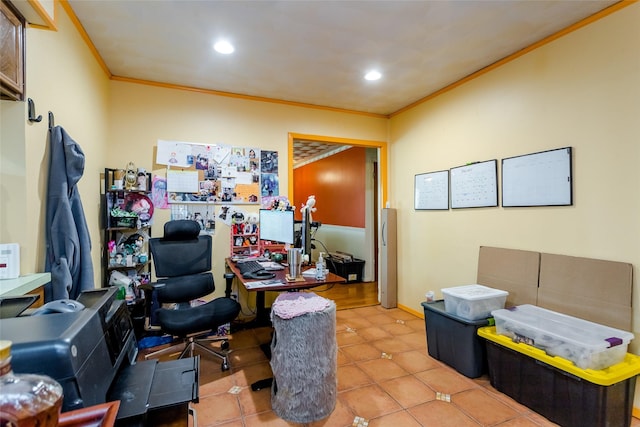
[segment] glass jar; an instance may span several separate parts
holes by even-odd
[[[0,426],[19,427],[25,426],[52,427],[57,426],[63,398],[63,390],[59,383],[47,376],[32,374],[14,374],[11,367],[11,341],[0,340]]]

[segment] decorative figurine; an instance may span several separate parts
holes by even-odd
[[[315,195],[310,195],[305,203],[300,210],[300,212],[304,213],[306,209],[309,213],[309,222],[313,222],[312,217],[312,212],[314,212],[317,210],[315,207],[316,202]]]
[[[128,190],[133,190],[137,189],[138,184],[136,168],[133,162],[129,162],[126,168],[125,176],[124,181],[125,179],[125,188]]]

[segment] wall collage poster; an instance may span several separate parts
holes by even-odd
[[[221,144],[206,144],[176,141],[158,140],[157,147],[156,164],[168,166],[166,178],[155,176],[153,180],[152,197],[160,207],[171,208],[171,219],[194,219],[200,222],[203,230],[212,233],[215,228],[215,216],[214,205],[225,205],[219,210],[225,214],[219,218],[227,223],[232,216],[227,214],[241,210],[233,205],[248,204],[259,204],[269,207],[279,196],[278,161],[278,152],[258,149],[253,147],[238,147]]]

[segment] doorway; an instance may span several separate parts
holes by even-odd
[[[368,281],[378,281],[378,244],[379,212],[382,207],[382,201],[386,199],[387,177],[387,149],[386,142],[301,134],[290,133],[288,150],[289,164],[288,192],[290,201],[294,199],[294,168],[302,166],[331,156],[352,147],[367,148],[366,180],[372,182],[368,187],[365,202],[365,222],[363,242],[364,249],[358,248],[358,258],[365,258],[365,272],[362,277]],[[294,200],[298,205],[305,201]]]

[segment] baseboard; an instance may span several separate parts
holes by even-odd
[[[424,312],[420,312],[413,309],[407,306],[401,305],[403,304],[398,304],[397,307],[402,310],[412,314],[420,318],[424,319]]]
[[[639,419],[640,419],[640,408],[634,407],[632,409],[632,417]]]

